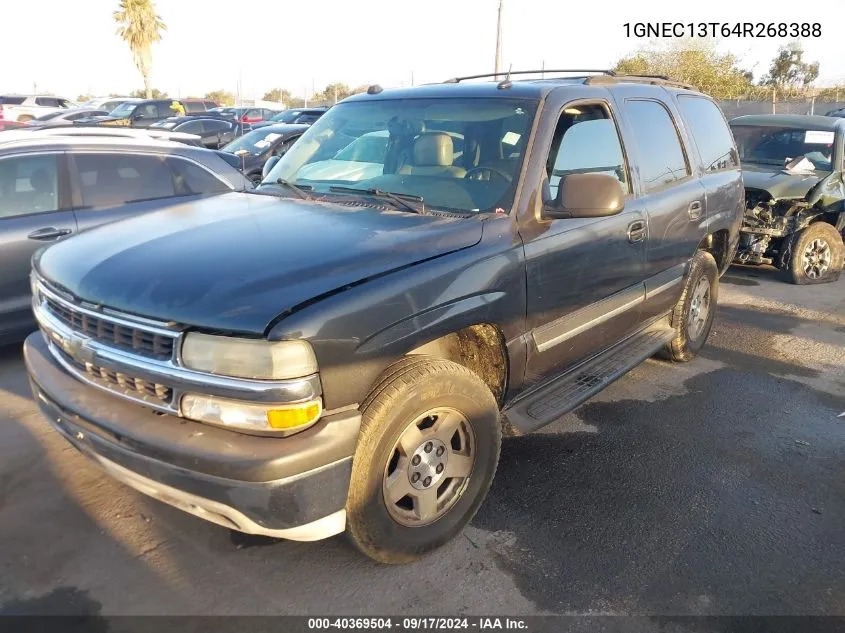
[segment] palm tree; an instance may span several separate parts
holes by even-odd
[[[113,17],[118,24],[117,34],[128,43],[132,53],[134,61],[143,78],[146,98],[152,98],[152,90],[150,80],[150,75],[152,64],[151,48],[152,44],[161,40],[161,33],[166,30],[166,25],[156,13],[152,0],[120,0],[120,9],[114,12]]]

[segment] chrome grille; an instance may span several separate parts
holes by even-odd
[[[173,390],[169,386],[152,382],[88,362],[80,362],[66,354],[60,349],[54,348],[63,359],[78,370],[85,373],[90,380],[112,391],[118,391],[131,398],[149,403],[157,403],[170,407],[173,400]]]
[[[52,314],[75,332],[79,333],[114,347],[131,351],[147,357],[161,359],[167,359],[172,358],[175,338],[154,333],[139,327],[132,327],[115,322],[106,317],[94,316],[88,313],[75,309],[72,305],[57,300],[50,296],[45,296],[44,301]]]

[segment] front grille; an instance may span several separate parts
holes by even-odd
[[[82,334],[93,339],[118,348],[131,351],[146,357],[166,360],[171,358],[173,354],[174,341],[172,337],[156,334],[138,327],[130,327],[113,322],[105,318],[96,317],[74,309],[68,304],[58,302],[49,296],[45,296],[44,300],[52,314],[75,332]]]
[[[73,366],[77,370],[84,373],[89,380],[112,391],[120,392],[132,398],[154,403],[170,406],[173,400],[173,390],[168,386],[148,381],[90,363],[82,363],[71,357],[58,348],[54,348],[68,364]]]

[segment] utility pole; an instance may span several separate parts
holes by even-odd
[[[503,0],[499,0],[498,16],[497,23],[496,49],[495,52],[495,66],[494,71],[497,75],[500,71],[501,65],[501,51],[502,29],[502,22]]]

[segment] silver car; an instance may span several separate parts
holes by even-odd
[[[174,142],[135,138],[36,135],[32,133],[2,132],[0,136],[0,344],[15,343],[35,328],[30,302],[29,274],[31,257],[40,247],[96,226],[203,197],[251,189],[252,185],[242,174],[219,157],[215,152]]]

